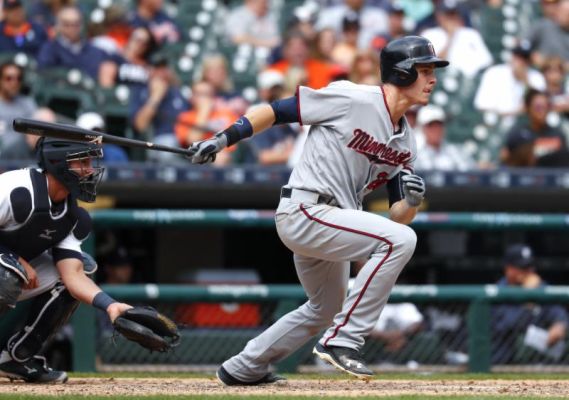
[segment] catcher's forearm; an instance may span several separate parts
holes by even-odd
[[[85,275],[82,263],[80,260],[71,258],[59,261],[57,264],[58,271],[65,286],[72,296],[78,300],[86,304],[91,305],[94,298],[101,290],[90,278]]]

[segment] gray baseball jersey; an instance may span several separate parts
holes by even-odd
[[[364,196],[393,177],[404,168],[412,169],[412,163],[416,155],[416,144],[405,119],[401,119],[401,127],[394,135],[394,129],[382,89],[378,86],[358,85],[347,81],[333,82],[328,87],[318,90],[303,87],[299,87],[298,96],[301,123],[311,126],[300,161],[293,171],[289,181],[289,187],[308,190],[334,197],[341,208],[348,209],[361,209]]]
[[[252,382],[266,374],[271,364],[288,356],[320,331],[325,330],[319,342],[325,346],[338,346],[360,350],[375,325],[399,274],[414,252],[417,237],[411,228],[375,214],[361,211],[364,196],[397,175],[403,168],[411,170],[415,154],[415,141],[404,117],[398,126],[394,128],[382,87],[359,85],[348,82],[337,82],[317,91],[301,86],[297,94],[301,123],[312,125],[300,161],[293,171],[275,216],[277,232],[285,245],[293,252],[297,274],[309,300],[297,309],[285,315],[260,335],[248,342],[243,351],[225,362],[223,366],[229,374],[245,382]],[[347,294],[351,260],[367,260],[355,279],[352,290]]]

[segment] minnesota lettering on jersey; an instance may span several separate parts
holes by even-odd
[[[376,141],[373,137],[363,130],[358,128],[353,131],[354,136],[347,146],[353,149],[357,152],[367,157],[371,163],[380,164],[386,164],[392,166],[396,166],[407,163],[411,158],[411,151],[401,152],[390,147],[383,143]]]

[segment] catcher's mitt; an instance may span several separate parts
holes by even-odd
[[[151,307],[136,307],[129,309],[114,320],[113,327],[126,338],[152,351],[156,351],[165,352],[179,344],[180,336],[176,325],[174,322]]]

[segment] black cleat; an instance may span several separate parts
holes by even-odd
[[[319,343],[317,343],[313,350],[313,354],[317,355],[321,359],[329,363],[335,367],[360,379],[369,380],[374,374],[367,366],[357,351],[349,348],[336,346],[324,346]]]
[[[242,381],[236,378],[229,374],[225,368],[222,365],[216,372],[217,379],[227,386],[251,386],[271,384],[281,384],[286,383],[286,378],[272,373],[268,373],[261,378],[257,380],[249,382]]]
[[[29,383],[64,383],[69,379],[65,371],[55,371],[48,367],[45,357],[35,356],[25,362],[21,363],[13,360],[0,364],[0,376],[8,377],[12,380],[22,380]]]

